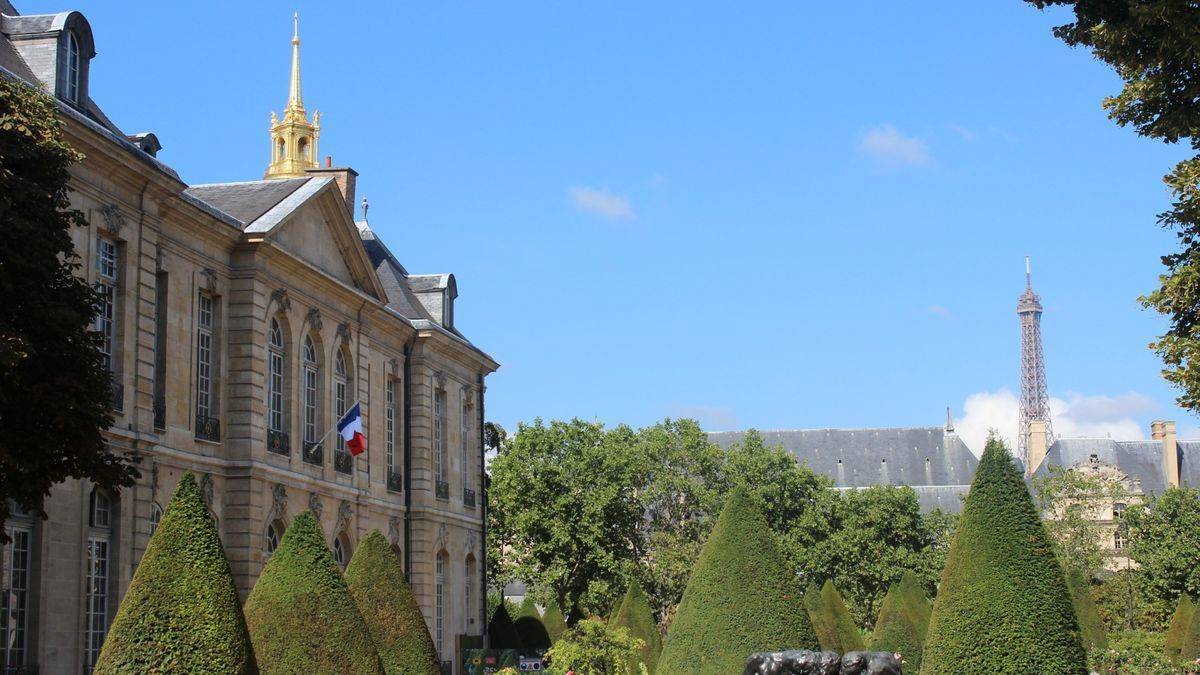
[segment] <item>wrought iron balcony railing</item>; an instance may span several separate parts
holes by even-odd
[[[195,438],[215,442],[220,442],[221,438],[219,418],[211,417],[196,413]]]
[[[154,429],[163,431],[166,427],[165,422],[165,415],[166,409],[164,396],[155,396],[153,404],[153,413],[154,417],[153,422]]]
[[[323,447],[319,444],[309,442],[304,444],[302,452],[302,460],[307,463],[317,465],[323,465]]]
[[[435,495],[437,499],[445,500],[449,500],[449,482],[438,480],[435,483]]]
[[[403,483],[402,476],[399,472],[389,471],[387,474],[387,490],[395,492],[399,492],[403,490]]]
[[[290,455],[290,442],[289,435],[285,432],[273,430],[268,430],[267,437],[268,443],[267,448],[269,452],[284,455]]]
[[[352,457],[349,452],[335,450],[334,455],[334,467],[336,472],[347,474],[351,474],[353,464]]]
[[[476,494],[474,490],[467,488],[463,488],[463,502],[465,507],[474,508],[476,504]]]

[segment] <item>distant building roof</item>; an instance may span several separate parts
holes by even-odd
[[[1034,476],[1046,474],[1053,465],[1071,467],[1088,462],[1094,454],[1099,462],[1115,467],[1130,477],[1140,481],[1143,491],[1160,495],[1167,487],[1162,440],[1117,441],[1110,438],[1060,438],[1052,444],[1045,459],[1034,472]],[[1180,484],[1195,487],[1200,486],[1200,441],[1177,441],[1180,463]]]
[[[193,185],[186,189],[186,193],[214,207],[238,220],[244,228],[262,216],[310,180],[310,178],[294,178],[296,179],[269,180]]]

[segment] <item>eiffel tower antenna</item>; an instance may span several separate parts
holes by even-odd
[[[1026,290],[1019,298],[1017,309],[1021,331],[1021,388],[1018,448],[1017,455],[1029,471],[1030,421],[1043,420],[1046,424],[1046,447],[1053,443],[1053,433],[1051,425],[1040,325],[1043,308],[1038,297],[1032,290],[1030,258],[1026,255]]]

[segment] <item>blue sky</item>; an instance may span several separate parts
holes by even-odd
[[[645,425],[667,416],[698,416],[711,429],[939,425],[949,404],[976,437],[988,426],[1016,426],[1005,392],[1018,388],[1017,296],[1023,289],[1023,255],[1033,255],[1035,289],[1043,296],[1048,378],[1063,433],[1144,434],[1150,418],[1170,417],[1195,436],[1196,418],[1177,409],[1148,343],[1165,325],[1135,299],[1152,288],[1173,238],[1154,223],[1169,201],[1160,178],[1185,151],[1140,138],[1106,119],[1100,99],[1118,90],[1118,79],[1085,51],[1068,49],[1049,34],[1065,17],[1012,0],[986,3],[369,3],[78,3],[93,24],[99,54],[92,67],[91,95],[128,131],[154,130],[163,142],[162,158],[193,183],[259,178],[266,162],[268,113],[285,104],[292,10],[301,12],[305,100],[322,114],[321,153],[358,169],[373,226],[413,273],[455,272],[460,287],[458,326],[504,365],[489,381],[488,416],[511,428],[520,420],[573,417]],[[17,3],[25,14],[61,10],[61,1]]]

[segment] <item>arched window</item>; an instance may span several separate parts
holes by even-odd
[[[111,497],[103,489],[95,487],[90,495],[89,521],[90,527],[87,544],[85,619],[85,663],[88,673],[95,664],[107,632],[109,621],[108,610],[110,567],[109,547],[112,533],[113,507]]]
[[[436,586],[435,591],[436,595],[435,616],[435,642],[439,657],[444,660],[446,654],[444,638],[445,600],[444,596],[446,581],[446,569],[447,555],[445,551],[437,553],[436,562]]]
[[[268,334],[267,401],[268,413],[268,431],[277,434],[282,434],[284,430],[284,359],[285,351],[283,334],[277,319],[271,318]],[[269,447],[276,446],[269,443]]]
[[[434,391],[434,439],[433,457],[436,497],[444,499],[448,498],[446,442],[447,427],[446,392],[439,388]]]
[[[339,349],[335,352],[334,363],[334,406],[335,418],[339,420],[346,412],[349,406],[348,395],[350,379],[348,374],[347,359],[344,349]],[[335,470],[344,473],[351,473],[352,459],[347,449],[345,441],[341,434],[337,434],[335,450]]]
[[[163,508],[156,503],[152,503],[150,519],[150,535],[153,536],[160,522],[163,515]]]
[[[316,445],[318,430],[318,394],[319,390],[318,369],[319,365],[316,349],[310,336],[306,336],[303,347],[303,412],[305,453],[309,452],[310,446]]]
[[[297,142],[298,159],[307,161],[308,142],[306,138],[302,137]]]
[[[277,145],[277,156],[278,160],[282,160],[286,158],[286,142],[284,139],[280,138]]]
[[[66,78],[64,95],[67,100],[78,105],[80,101],[81,65],[81,58],[79,44],[74,32],[68,31],[66,35],[66,59],[65,70]]]
[[[265,540],[267,559],[271,557],[277,548],[283,533],[284,528],[278,520],[268,525],[265,536]]]
[[[333,549],[333,556],[338,565],[344,570],[348,561],[349,553],[349,546],[343,534],[339,534],[334,542]]]
[[[476,616],[475,599],[475,561],[473,555],[468,555],[464,568],[464,579],[465,633],[470,633]]]

